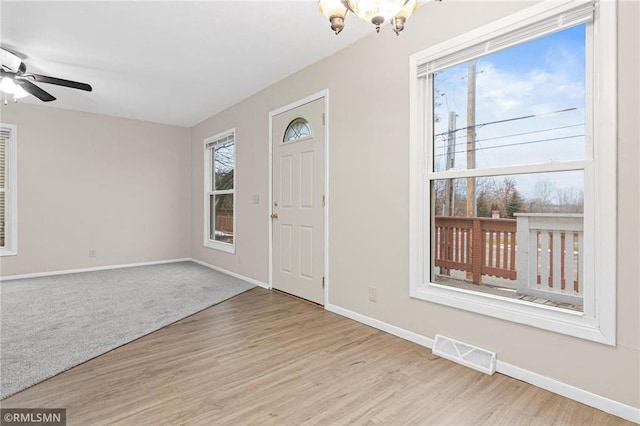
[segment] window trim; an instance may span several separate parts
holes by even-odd
[[[5,169],[6,171],[5,182],[7,189],[5,193],[5,246],[0,249],[0,257],[18,255],[18,238],[17,191],[17,126],[8,124],[0,123],[0,130],[9,132],[9,136],[5,150]],[[6,206],[10,206],[9,210]]]
[[[204,152],[204,230],[203,243],[204,247],[210,248],[233,254],[235,254],[237,237],[237,216],[236,205],[237,201],[236,190],[237,159],[236,148],[236,130],[235,127],[212,136],[205,139],[203,144]],[[233,194],[233,243],[228,243],[210,239],[210,209],[209,196],[213,194],[215,195],[228,194]],[[225,139],[229,136],[233,136],[234,152],[234,165],[233,190],[227,190],[213,191],[210,186],[213,179],[213,163],[213,151],[218,144],[228,143]],[[214,145],[208,146],[210,144]]]
[[[415,54],[410,57],[410,269],[410,297],[419,299],[614,346],[616,342],[616,182],[616,171],[617,117],[617,100],[616,7],[614,2],[598,1],[564,0],[560,2],[546,0],[522,11]],[[593,191],[585,190],[585,207],[591,206],[589,214],[585,210],[585,255],[589,259],[598,259],[598,269],[593,262],[585,261],[585,274],[593,277],[590,289],[585,288],[585,312],[574,312],[563,309],[430,283],[428,243],[430,239],[430,216],[425,206],[428,188],[426,176],[430,162],[427,156],[429,148],[425,142],[429,124],[423,113],[428,98],[425,79],[419,77],[418,69],[428,62],[560,14],[574,10],[588,3],[596,4],[593,26],[593,47],[587,74],[587,102],[592,111],[593,153],[595,161],[587,160],[585,171],[585,186],[590,185]],[[466,176],[464,171],[452,172],[450,177]],[[586,165],[581,160],[573,166],[581,168]],[[527,166],[514,168],[520,174]],[[512,171],[505,167],[500,173],[507,174]]]

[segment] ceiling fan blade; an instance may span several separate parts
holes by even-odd
[[[36,74],[28,74],[31,76],[38,82],[51,84],[68,87],[76,89],[88,91],[92,91],[92,88],[89,84],[78,82],[47,76]]]
[[[18,80],[16,83],[22,87],[25,91],[39,99],[44,102],[48,102],[56,100],[54,96],[32,83],[28,81],[24,80]]]

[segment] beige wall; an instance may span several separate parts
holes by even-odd
[[[524,2],[445,2],[426,4],[420,8],[400,37],[396,37],[388,28],[365,38],[348,48],[297,73],[193,128],[191,141],[192,191],[191,253],[193,257],[267,283],[268,278],[267,194],[268,112],[323,89],[330,89],[330,131],[329,302],[350,310],[429,337],[440,333],[497,351],[500,360],[635,407],[640,406],[640,342],[638,244],[638,123],[638,2],[624,2],[620,5],[619,42],[619,200],[618,227],[618,344],[615,348],[409,298],[408,275],[409,56],[434,44],[526,7]],[[238,204],[237,255],[231,255],[203,247],[202,166],[202,143],[204,138],[232,127],[237,127],[238,165]],[[367,301],[368,286],[377,286],[378,303]],[[253,193],[260,195],[260,205],[250,204]]]
[[[39,106],[12,103],[1,107],[0,122],[17,125],[18,145],[18,256],[0,258],[2,276],[189,257],[189,129]],[[88,258],[88,249],[96,250],[96,258]]]
[[[268,280],[268,225],[266,212],[268,200],[267,184],[268,120],[268,105],[261,99],[249,99],[236,109],[227,110],[193,128],[191,132],[191,183],[192,187],[191,210],[191,257],[266,283]],[[230,254],[222,251],[204,247],[204,139],[235,127],[236,131],[235,137],[236,161],[235,183],[236,187],[236,254]],[[259,204],[253,204],[253,195],[259,195]],[[237,115],[234,111],[241,111]]]

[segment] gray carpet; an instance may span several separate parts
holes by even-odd
[[[0,400],[36,383],[160,328],[250,289],[255,286],[244,281],[191,262],[175,263],[0,282]]]

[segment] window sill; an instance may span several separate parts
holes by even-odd
[[[231,244],[216,242],[217,241],[206,240],[204,243],[204,247],[222,251],[227,253],[234,254],[235,254],[235,244]]]
[[[530,326],[568,335],[609,345],[615,346],[615,336],[604,334],[595,319],[583,313],[556,307],[537,304],[521,300],[508,298],[491,294],[481,293],[434,283],[425,283],[412,286],[410,293],[411,297],[493,317]]]
[[[9,256],[16,256],[18,255],[17,250],[9,250],[1,249],[0,252],[0,257]]]

